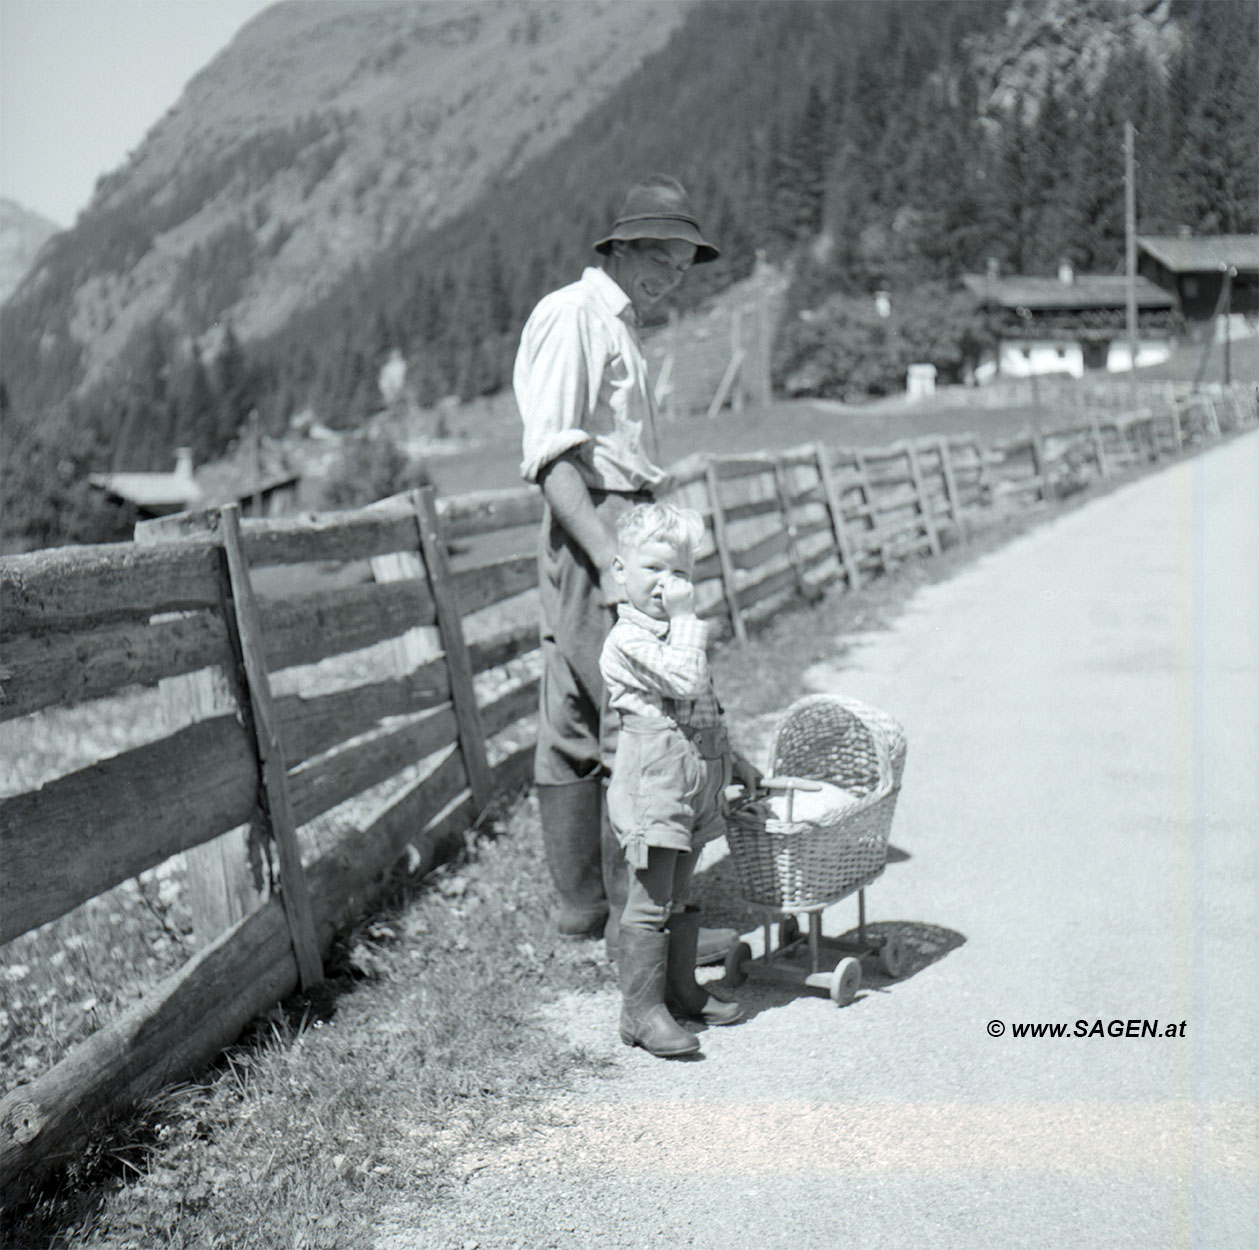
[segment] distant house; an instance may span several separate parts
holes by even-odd
[[[178,448],[174,472],[169,473],[133,472],[91,474],[89,483],[114,498],[133,505],[142,517],[152,517],[237,502],[245,515],[277,515],[296,509],[301,476],[281,463],[268,466],[260,459],[257,465],[246,465],[239,459],[217,461],[194,471],[192,452],[187,448]]]
[[[302,475],[280,460],[270,462],[265,458],[255,465],[249,457],[228,458],[205,465],[196,474],[203,491],[201,507],[219,506],[229,503],[238,503],[244,516],[275,516],[297,511]]]
[[[186,510],[201,505],[204,494],[195,477],[191,448],[178,448],[174,472],[167,473],[143,472],[97,473],[90,474],[89,483],[115,499],[133,505],[142,516],[153,517]]]
[[[1189,336],[1200,339],[1218,313],[1254,318],[1259,314],[1259,235],[1220,235],[1203,237],[1181,236],[1137,236],[1138,273],[1176,297]]]
[[[986,274],[963,274],[963,281],[989,315],[998,341],[997,349],[981,362],[975,373],[977,382],[996,376],[1019,377],[1062,372],[1078,378],[1093,370],[1122,371],[1132,367],[1127,331],[1127,282],[1125,276],[1077,275],[1069,263],[1063,262],[1056,277],[1001,274],[993,263]],[[1135,283],[1137,314],[1137,365],[1159,364],[1170,356],[1178,329],[1176,297],[1139,275]]]

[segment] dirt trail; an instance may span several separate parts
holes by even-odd
[[[848,1007],[753,980],[739,991],[751,1018],[741,1027],[704,1032],[702,1059],[668,1063],[620,1046],[612,991],[554,1005],[547,1019],[608,1066],[544,1105],[506,1139],[467,1151],[446,1202],[428,1209],[382,1212],[376,1249],[686,1246],[714,1250],[784,1247],[1137,1247],[1193,1245],[1225,1250],[1259,1245],[1259,1063],[1252,1043],[1259,1020],[1259,989],[1239,958],[1259,937],[1259,503],[1259,434],[1251,434],[1090,502],[918,593],[891,630],[859,639],[837,662],[812,669],[809,682],[884,707],[906,725],[910,753],[892,837],[898,853],[868,893],[870,921],[901,933],[914,954],[909,974],[894,983],[868,969],[861,995]],[[701,870],[700,898],[731,888],[719,843]],[[1158,1021],[1159,1037],[1106,1036],[1111,1020]],[[1022,1023],[1066,1024],[1065,1038],[1014,1036]],[[854,901],[826,916],[827,934],[855,925]]]

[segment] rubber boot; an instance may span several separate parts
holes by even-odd
[[[603,885],[600,849],[600,814],[603,786],[599,778],[569,784],[536,786],[546,859],[560,901],[555,913],[555,921],[559,935],[572,938],[597,937],[602,933],[609,911]]]
[[[698,1039],[675,1020],[665,1005],[665,996],[670,940],[669,932],[636,925],[622,925],[618,936],[618,958],[622,999],[620,1034],[625,1045],[638,1045],[657,1057],[672,1058],[696,1053],[701,1048]]]
[[[617,945],[621,919],[628,892],[628,866],[623,849],[612,831],[608,815],[605,789],[603,797],[601,823],[602,863],[603,880],[608,906],[608,914],[604,934],[605,947],[608,962],[617,964]]]
[[[601,828],[603,856],[603,877],[608,906],[608,915],[604,935],[607,958],[612,963],[617,963],[617,937],[628,891],[628,868],[623,851],[610,825],[607,812],[605,791]],[[697,933],[695,967],[722,963],[738,941],[740,935],[731,929],[700,929]]]
[[[666,926],[670,936],[667,966],[666,1005],[674,1014],[717,1026],[733,1025],[745,1020],[745,1013],[738,1003],[723,1000],[711,994],[696,981],[694,952],[699,929],[699,908],[687,907],[685,911],[673,913]]]

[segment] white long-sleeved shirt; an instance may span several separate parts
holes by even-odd
[[[618,712],[679,722],[699,728],[720,724],[721,711],[713,686],[707,658],[707,626],[696,616],[685,616],[659,621],[626,603],[618,606],[618,619],[601,649],[600,668],[612,708]]]
[[[603,269],[589,266],[578,281],[548,294],[538,303],[524,326],[514,368],[513,387],[523,426],[522,478],[535,483],[542,468],[566,452],[579,449],[574,459],[588,487],[627,493],[659,486],[667,475],[658,463],[654,400],[648,381],[647,365],[636,330],[637,318],[629,297]]]

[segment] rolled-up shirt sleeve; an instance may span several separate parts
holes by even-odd
[[[588,414],[592,411],[603,366],[597,332],[587,311],[567,300],[543,301],[534,311],[523,332],[513,374],[513,387],[523,424],[521,477],[535,484],[542,469],[564,453],[591,440],[592,436],[586,427]]]

